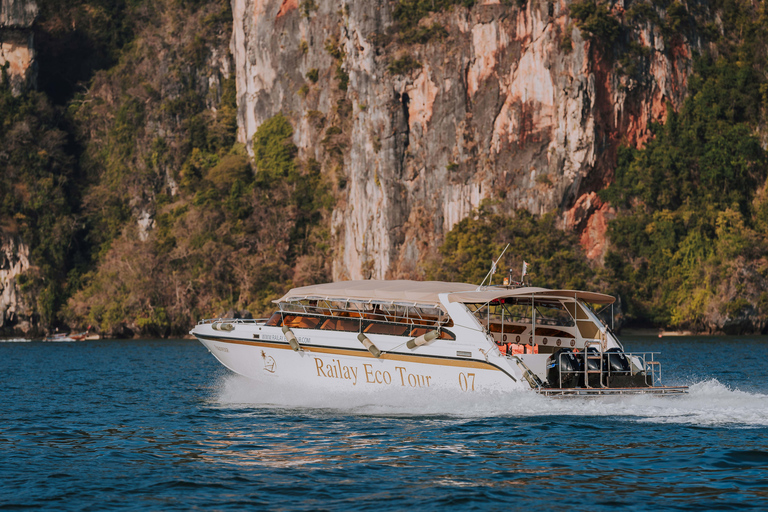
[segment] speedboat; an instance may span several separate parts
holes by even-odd
[[[49,335],[42,340],[45,342],[65,342],[86,341],[99,340],[100,336],[96,333],[92,333],[88,330],[83,332],[59,333]]]
[[[44,337],[42,341],[47,342],[70,342],[79,341],[73,335],[73,333],[55,333]]]
[[[586,291],[549,289],[522,285],[480,286],[463,283],[399,280],[357,280],[293,288],[277,301],[272,317],[262,319],[204,318],[190,331],[222,364],[234,372],[257,381],[285,378],[313,388],[374,390],[378,388],[402,388],[419,394],[435,388],[470,393],[527,389],[548,396],[639,394],[686,394],[687,387],[663,386],[657,352],[627,353],[607,321],[601,320],[598,309],[612,308],[614,296]]]

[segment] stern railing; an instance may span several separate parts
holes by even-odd
[[[600,387],[606,387],[603,381],[604,376],[610,376],[616,372],[612,372],[610,363],[605,369],[603,358],[605,354],[610,356],[611,353],[600,350],[596,352],[590,352],[585,349],[581,354],[574,354],[570,352],[562,352],[558,354],[558,387],[562,388],[563,375],[582,374],[584,378],[584,387],[589,388],[593,387],[589,384],[589,374],[600,374]],[[659,352],[621,352],[630,361],[630,371],[631,375],[643,374],[647,386],[654,387],[661,385],[661,363],[654,358]],[[563,370],[563,356],[571,355],[582,356],[583,369],[571,370]],[[599,357],[600,363],[600,370],[588,370],[588,360],[598,360]]]

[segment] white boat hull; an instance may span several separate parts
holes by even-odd
[[[294,383],[331,390],[346,389],[374,390],[378,388],[396,388],[422,392],[432,389],[453,390],[466,393],[481,391],[502,391],[531,388],[521,377],[521,372],[506,358],[489,355],[488,359],[476,350],[456,350],[455,341],[436,342],[433,347],[418,347],[413,351],[404,347],[408,338],[383,340],[370,337],[384,353],[378,359],[365,349],[352,333],[327,333],[297,329],[296,333],[302,350],[294,351],[279,329],[245,324],[236,326],[234,330],[226,333],[214,331],[208,323],[197,326],[192,332],[222,364],[234,372],[257,381],[276,379],[288,379]],[[390,345],[401,345],[401,351],[387,350],[386,342]],[[457,357],[456,352],[472,353],[475,357]],[[445,348],[452,343],[453,357]]]

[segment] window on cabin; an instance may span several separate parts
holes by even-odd
[[[483,326],[487,328],[491,333],[512,334],[522,334],[532,323],[532,299],[527,297],[508,297],[499,300],[483,304],[465,304]],[[541,333],[540,328],[545,326],[568,327],[574,327],[575,323],[569,311],[559,300],[544,300],[538,299],[535,301],[537,334]],[[553,333],[561,333],[565,336],[571,336],[559,330],[552,330]]]
[[[360,323],[359,320],[353,319],[334,317],[327,318],[321,325],[319,329],[326,330],[330,330],[346,332],[359,332]]]
[[[565,331],[548,327],[539,327],[537,324],[536,333],[537,336],[544,336],[562,338],[574,338],[574,335]]]
[[[575,325],[573,318],[560,301],[542,301],[536,300],[536,321],[537,325],[545,325],[571,327]]]
[[[299,315],[285,315],[283,322],[283,324],[293,328],[315,329],[322,319],[318,317]]]
[[[454,334],[450,331],[443,329],[441,329],[439,338],[441,339],[448,340],[455,340],[456,338]]]
[[[502,332],[502,323],[504,333],[517,333],[517,329],[511,324],[515,323],[522,324],[531,324],[531,307],[530,298],[526,301],[523,299],[504,299],[504,302],[494,302],[483,304],[465,304],[478,320],[483,325],[492,332]]]
[[[505,312],[505,319],[510,322],[519,323],[531,324],[531,319],[532,311],[530,298],[506,298],[503,305]]]
[[[509,323],[509,319],[503,324],[503,328],[501,323],[495,323],[491,324],[490,329],[491,333],[514,334],[522,334],[528,328],[523,325],[517,325]]]
[[[365,311],[363,314],[363,318],[370,320],[375,320],[383,322],[387,320],[387,314],[379,308],[375,307]]]
[[[438,308],[418,307],[401,304],[373,304],[365,302],[345,301],[305,300],[299,302],[283,304],[283,312],[276,312],[265,325],[274,326],[284,325],[294,328],[333,330],[348,332],[359,332],[362,318],[363,333],[380,334],[407,336],[414,326],[421,326],[428,331],[439,327],[453,327],[453,321]],[[456,339],[452,334],[448,338],[441,334],[442,339]]]
[[[371,322],[364,330],[365,333],[391,335],[402,336],[406,336],[410,327],[408,324],[386,323]]]

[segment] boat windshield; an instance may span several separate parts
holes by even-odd
[[[467,303],[466,306],[483,325],[490,326],[501,323],[531,324],[533,314],[532,299],[527,297],[510,297],[502,300],[485,303]],[[568,327],[573,327],[575,322],[572,316],[560,301],[554,300],[542,300],[536,299],[535,304],[536,325],[542,325]]]
[[[536,300],[536,320],[537,324],[556,326],[572,327],[576,324],[573,318],[560,301],[540,301]]]
[[[606,322],[605,323],[598,313],[587,303],[582,300],[578,300],[579,303],[586,313],[589,319],[593,321],[596,324],[603,330],[607,327]]]

